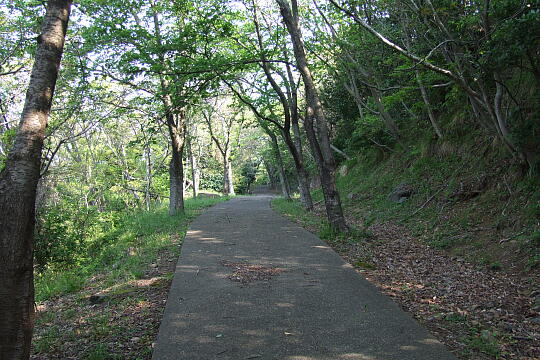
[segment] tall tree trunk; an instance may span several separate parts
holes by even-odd
[[[432,126],[439,139],[443,139],[443,135],[442,131],[439,126],[429,99],[429,97],[421,79],[420,72],[416,68],[415,72],[416,80],[419,86],[422,97],[427,110],[429,119]]]
[[[313,203],[310,191],[309,175],[304,165],[304,160],[299,122],[297,91],[289,64],[287,67],[287,71],[291,88],[291,126],[293,133],[293,141],[291,142],[289,137],[290,146],[294,146],[296,156],[295,165],[297,171],[300,197],[300,201],[306,210],[313,211]]]
[[[295,136],[295,140],[291,139],[291,134],[285,129],[281,129],[281,135],[293,159],[298,178],[298,187],[300,195],[300,201],[304,208],[309,211],[313,211],[313,203],[310,191],[310,185],[308,173],[304,164],[299,135]],[[293,130],[295,129],[293,120]],[[297,125],[296,129],[298,129]]]
[[[340,197],[335,182],[335,170],[336,166],[329,140],[328,128],[326,120],[311,73],[308,66],[300,29],[298,21],[298,10],[296,0],[292,0],[292,12],[286,0],[277,0],[280,10],[293,44],[293,48],[298,68],[303,78],[306,94],[307,115],[305,121],[305,126],[309,141],[320,172],[321,182],[325,203],[327,216],[331,227],[336,231],[347,231],[348,229],[342,210]],[[316,120],[317,132],[314,127],[314,122]]]
[[[193,146],[193,140],[191,136],[188,142],[188,148],[190,163],[192,179],[192,185],[193,197],[195,198],[199,195],[200,179],[200,169],[198,164],[198,160],[197,156],[194,151]],[[192,135],[194,134],[189,134]]]
[[[34,321],[33,248],[33,233],[35,222],[35,211],[36,191],[40,170],[41,153],[47,124],[64,45],[71,5],[70,0],[49,0],[41,34],[38,38],[38,45],[29,85],[18,131],[13,147],[8,156],[5,167],[0,174],[0,339],[0,360],[20,360],[29,358]]]
[[[430,122],[435,132],[439,139],[443,139],[443,134],[441,128],[439,126],[431,105],[428,94],[422,80],[419,69],[415,68],[415,77],[420,89],[421,95],[427,111]],[[404,42],[406,46],[408,51],[412,51],[413,49],[411,45],[411,36],[409,32],[410,25],[407,18],[403,18],[401,19],[404,36]]]
[[[269,130],[267,133],[270,138],[272,147],[277,163],[278,167],[278,171],[282,192],[283,196],[287,199],[290,199],[290,190],[285,171],[283,160],[277,139],[276,135],[271,131]]]
[[[314,206],[313,203],[310,191],[310,185],[309,176],[307,171],[304,166],[300,166],[302,167],[297,167],[298,179],[299,186],[298,186],[300,198],[301,202],[308,211],[312,211]]]
[[[276,162],[277,162],[279,179],[281,186],[282,193],[285,198],[290,200],[290,187],[286,175],[284,166],[283,159],[276,135],[264,120],[259,119],[259,124],[264,131],[270,138],[270,143]],[[285,129],[280,129],[283,131]]]
[[[203,111],[203,115],[208,127],[212,141],[214,142],[222,156],[223,162],[223,193],[226,195],[235,195],[234,189],[232,169],[231,161],[230,159],[231,155],[230,142],[231,138],[230,131],[233,123],[227,124],[224,117],[221,117],[220,121],[221,123],[222,133],[225,139],[222,144],[218,138],[217,138],[212,125],[212,119],[210,114],[206,115]]]
[[[361,120],[365,119],[364,118],[364,112],[363,107],[364,105],[361,99],[361,97],[354,74],[353,74],[351,70],[347,71],[349,82],[349,84],[345,83],[344,86],[347,91],[353,98],[357,107],[358,112]]]
[[[233,180],[232,165],[230,159],[230,149],[226,148],[223,154],[223,162],[224,190],[224,194],[227,195],[235,195]]]
[[[184,212],[184,182],[183,155],[185,140],[185,120],[183,110],[178,114],[167,114],[167,122],[172,144],[172,153],[169,170],[170,180],[170,191],[169,214],[173,215]]]
[[[152,154],[151,147],[149,143],[147,143],[145,148],[146,166],[146,171],[145,175],[146,179],[145,188],[145,198],[146,210],[148,211],[150,210],[151,202],[151,197],[152,175],[152,157],[151,159]]]
[[[171,88],[169,80],[163,75],[159,75],[161,90],[163,94],[161,99],[164,106],[165,116],[171,140],[171,148],[172,152],[169,169],[170,195],[169,210],[169,214],[173,215],[184,212],[184,185],[183,162],[183,154],[185,142],[185,111],[174,106],[173,99],[171,95]],[[153,12],[153,21],[157,42],[161,47],[163,44],[161,36],[158,15],[154,1],[151,5]],[[159,57],[162,64],[165,68],[169,67],[162,52]]]
[[[287,144],[292,152],[294,152],[293,158],[298,177],[298,186],[300,197],[300,201],[307,210],[309,211],[313,210],[313,203],[310,191],[309,175],[304,165],[304,161],[301,138],[297,110],[295,104],[292,112],[291,121],[291,126],[293,130],[294,140],[290,142],[290,135],[289,140],[290,144]],[[291,148],[292,145],[294,149]]]
[[[224,191],[226,195],[235,195],[233,180],[232,166],[231,161],[231,137],[230,133],[232,122],[228,124],[223,115],[220,120],[222,134],[224,134],[225,140],[223,145],[223,155],[224,177]]]
[[[299,118],[297,104],[297,90],[291,68],[289,64],[286,65],[287,75],[287,81],[285,81],[285,86],[287,91],[286,95],[271,74],[269,63],[262,61],[261,65],[269,82],[279,98],[283,108],[285,121],[283,126],[280,126],[281,135],[293,158],[298,177],[300,200],[305,209],[309,211],[313,211],[313,204],[309,188],[309,182],[306,171],[304,166],[300,134],[298,122]],[[265,56],[263,40],[260,31],[256,8],[254,8],[253,18],[258,40],[259,48],[261,51],[260,55],[263,60],[266,60]],[[290,134],[291,126],[294,134],[294,142]],[[285,58],[287,58],[287,50],[284,49]]]

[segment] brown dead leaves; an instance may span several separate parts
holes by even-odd
[[[374,269],[363,269],[359,270],[365,277],[400,304],[402,308],[411,313],[462,359],[492,359],[495,355],[485,354],[479,346],[471,348],[471,342],[479,342],[483,333],[496,334],[499,350],[498,358],[527,360],[538,359],[540,355],[540,326],[531,320],[539,315],[531,310],[531,298],[529,294],[535,287],[517,274],[501,271],[493,271],[466,261],[433,248],[412,237],[405,228],[389,222],[373,224],[369,229],[375,236],[377,241],[354,244],[342,244],[338,250],[343,257],[353,264],[357,263],[359,259],[375,264]],[[477,335],[471,334],[471,329],[476,329]],[[369,254],[369,259],[364,258]]]
[[[257,281],[269,281],[272,277],[280,274],[285,271],[285,269],[274,267],[267,267],[260,265],[254,265],[242,262],[237,262],[221,261],[221,265],[234,269],[234,272],[228,276],[228,279],[235,282],[239,282],[244,285]]]

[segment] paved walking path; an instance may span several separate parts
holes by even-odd
[[[269,207],[270,196],[239,197],[213,207],[195,220],[188,231],[179,260],[153,355],[153,360],[210,360],[217,359],[240,360],[246,359],[265,360],[409,360],[456,360],[453,356],[425,330],[388,298],[360,276],[331,249],[317,237],[273,212]],[[248,268],[264,279],[247,283],[235,281],[233,274],[236,270],[234,263],[261,266]]]

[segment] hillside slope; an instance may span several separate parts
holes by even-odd
[[[320,235],[365,276],[412,314],[463,359],[536,359],[540,357],[540,270],[540,242],[539,219],[540,212],[538,179],[521,175],[518,168],[512,166],[512,159],[501,159],[479,145],[458,151],[447,144],[435,147],[427,147],[418,154],[360,157],[341,166],[338,184],[348,222],[355,228],[347,235],[332,234],[324,220],[324,208],[320,191],[314,191],[314,198],[319,201],[315,215],[304,212],[298,204],[279,199],[273,202],[276,209],[292,217]]]

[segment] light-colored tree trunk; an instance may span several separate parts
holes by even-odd
[[[419,86],[423,101],[424,101],[430,122],[433,128],[439,139],[443,139],[443,134],[441,129],[439,126],[429,99],[427,92],[423,83],[421,79],[419,70],[415,69],[415,74],[417,83]]]
[[[365,119],[364,118],[364,108],[363,110],[364,103],[360,94],[357,84],[356,80],[352,71],[347,71],[348,76],[349,84],[345,83],[344,86],[347,91],[353,98],[357,107],[358,112],[361,120]]]
[[[203,112],[203,115],[212,139],[219,151],[222,157],[223,175],[223,193],[226,195],[235,195],[231,159],[231,150],[230,146],[231,134],[230,134],[233,122],[227,123],[223,115],[220,119],[223,142],[218,138],[213,125],[211,114],[207,114]]]
[[[190,137],[188,144],[189,159],[190,163],[192,180],[192,187],[193,197],[195,198],[199,195],[200,179],[200,169],[198,163],[198,159],[194,149],[193,138]]]
[[[198,146],[196,139],[198,132],[197,125],[193,119],[189,123],[187,138],[188,155],[189,159],[192,181],[192,189],[193,197],[195,198],[199,195],[200,181],[200,171],[198,159],[199,155]]]
[[[231,160],[231,134],[232,120],[228,125],[223,115],[220,119],[221,126],[221,130],[224,135],[223,154],[224,178],[224,193],[231,196],[235,194],[234,188],[232,167]]]
[[[151,147],[148,142],[145,147],[145,155],[146,160],[145,165],[146,165],[145,174],[145,200],[146,210],[149,211],[151,206],[151,191],[153,171],[152,154]]]
[[[5,167],[0,174],[0,360],[25,360],[29,358],[34,321],[33,245],[33,234],[35,222],[35,212],[36,190],[40,172],[40,163],[45,133],[64,46],[71,5],[71,0],[49,0],[37,48],[29,85],[19,127],[14,144],[8,156]]]
[[[235,195],[234,185],[233,181],[233,177],[232,166],[230,158],[230,149],[226,148],[223,154],[223,168],[224,174],[223,172],[224,182],[224,193],[231,196]]]

